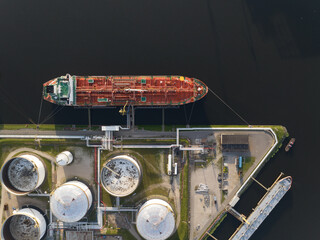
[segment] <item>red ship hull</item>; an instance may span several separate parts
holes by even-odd
[[[208,90],[207,86],[201,81],[197,79],[178,76],[74,76],[66,75],[49,81],[44,84],[44,99],[56,104],[63,105],[83,107],[98,106],[102,107],[113,106],[122,106],[126,104],[134,106],[158,106],[181,105],[193,102],[202,98],[207,94]]]

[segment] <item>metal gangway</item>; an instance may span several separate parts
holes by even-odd
[[[243,223],[251,224],[247,221],[247,220],[245,216],[242,214],[241,214],[229,205],[226,208],[227,211],[236,218]]]

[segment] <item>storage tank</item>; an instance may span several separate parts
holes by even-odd
[[[73,156],[71,152],[68,151],[65,151],[61,152],[61,153],[57,155],[56,160],[57,164],[61,166],[65,166],[69,164],[73,161]]]
[[[6,220],[3,224],[1,231],[1,240],[32,240],[41,239],[45,234],[47,225],[45,219],[41,213],[37,210],[33,208],[25,208],[16,212]]]
[[[55,217],[64,222],[77,222],[85,216],[87,212],[90,208],[92,203],[92,194],[90,190],[84,183],[77,181],[70,181],[65,183],[56,189],[51,195],[50,202],[50,206],[51,210]]]
[[[170,153],[168,156],[168,160],[167,169],[168,175],[171,175],[172,173],[172,156]]]
[[[140,235],[144,238],[148,240],[164,240],[170,237],[174,231],[175,225],[174,213],[170,205],[166,202],[162,200],[158,199],[152,199],[143,204],[138,213],[136,223],[137,229]]]
[[[23,155],[19,156],[6,161],[1,169],[1,181],[7,190],[12,193],[16,195],[25,195],[33,191],[39,187],[43,182],[45,178],[45,168],[43,162],[39,158],[34,155],[28,154]]]
[[[136,160],[129,156],[125,155],[121,155],[114,157],[106,162],[103,167],[101,173],[101,181],[104,188],[108,193],[114,196],[118,197],[122,197],[127,196],[135,191],[138,186],[140,181],[141,173],[140,167]]]

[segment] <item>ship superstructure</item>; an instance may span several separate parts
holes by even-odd
[[[204,97],[208,91],[208,87],[201,81],[195,78],[191,78],[180,76],[77,76],[66,75],[56,78],[44,83],[43,88],[43,96],[45,100],[59,105],[85,107],[101,107],[130,105],[135,106],[176,106],[194,102]]]

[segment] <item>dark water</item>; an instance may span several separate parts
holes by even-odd
[[[320,181],[318,175],[320,164],[317,150],[320,118],[319,104],[320,48],[320,1],[314,0],[230,0],[226,1],[208,0],[172,0],[152,1],[148,0],[88,1],[27,1],[1,0],[0,8],[0,123],[28,123],[28,117],[37,123],[41,96],[42,83],[50,79],[67,73],[80,75],[129,74],[179,74],[201,79],[246,119],[251,124],[281,124],[287,127],[291,135],[297,138],[294,148],[288,155],[282,150],[266,166],[257,178],[268,186],[281,171],[293,176],[294,182],[292,189],[251,239],[318,239],[319,233],[317,228],[320,223],[318,203],[320,199],[318,188]],[[206,98],[195,104],[190,124],[242,124],[241,120],[209,93]],[[65,107],[47,123],[68,123],[87,124],[87,111]],[[92,114],[93,124],[116,124],[126,122],[115,110],[94,110]],[[236,208],[247,214],[264,191],[253,184]],[[172,124],[185,124],[192,107],[193,105],[166,111],[166,122]],[[137,124],[153,124],[161,122],[160,110],[137,110]],[[218,239],[226,239],[229,230],[238,223],[231,219],[217,234]],[[56,107],[44,101],[41,121]]]

